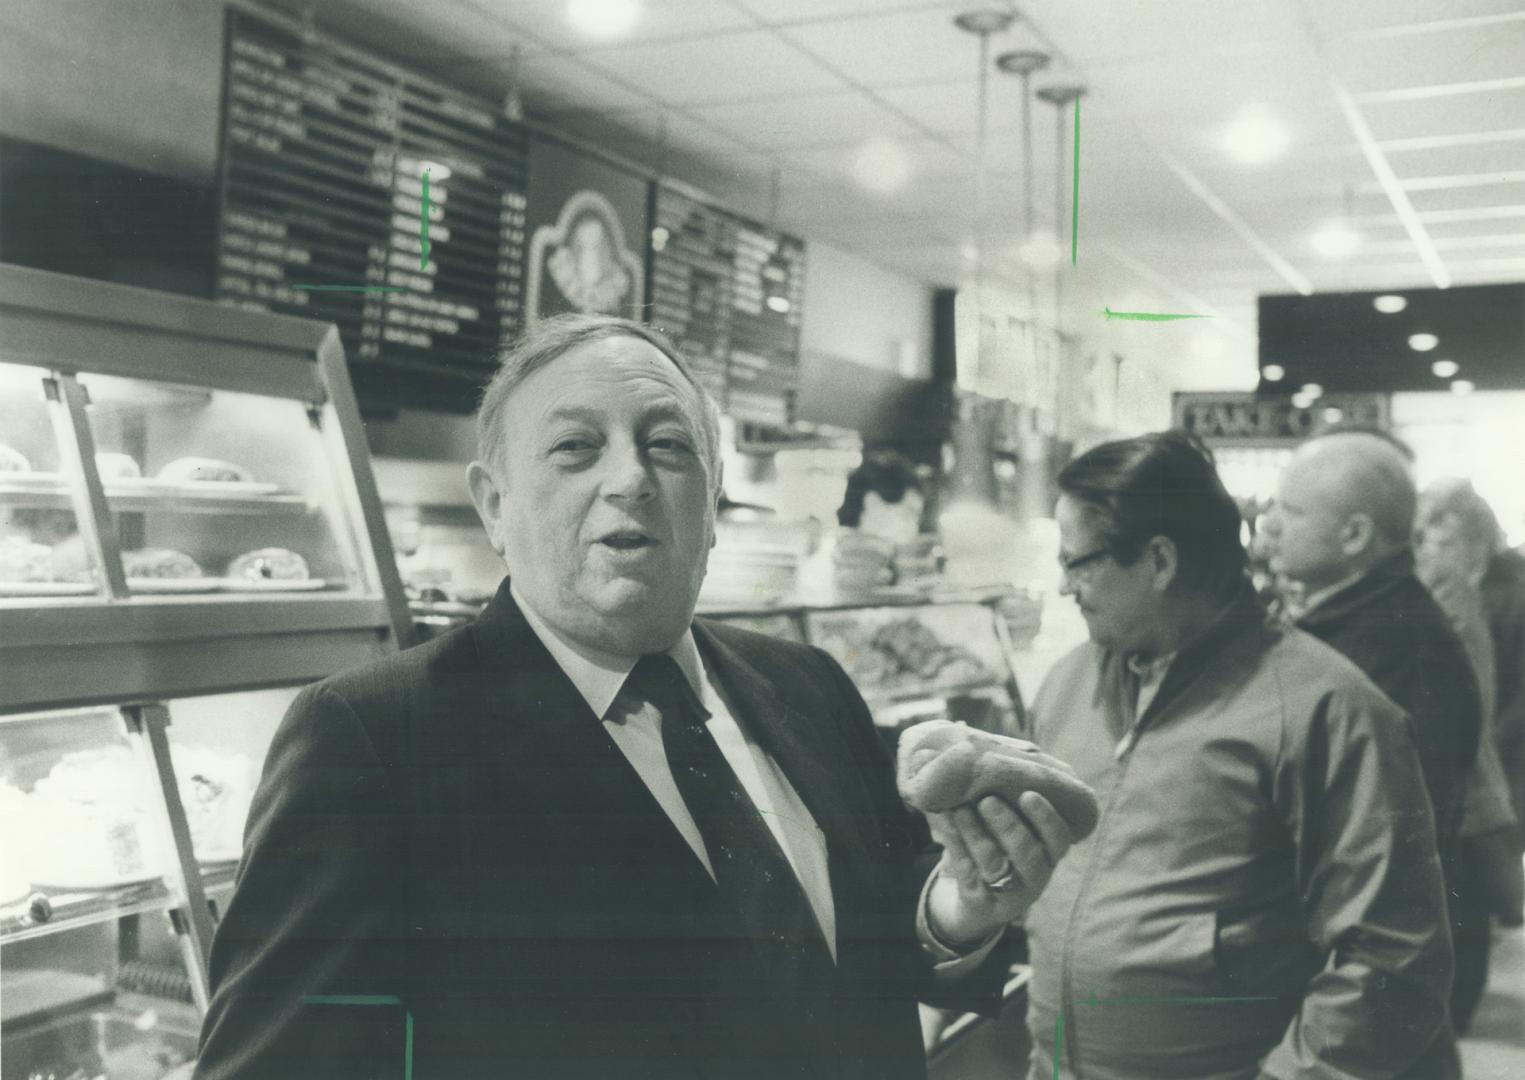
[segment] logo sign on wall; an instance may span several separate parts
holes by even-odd
[[[552,141],[537,140],[532,149],[528,207],[529,244],[525,302],[526,325],[565,311],[639,318],[644,298],[644,242],[647,231],[647,190],[645,181],[599,159]]]
[[[630,315],[642,298],[642,258],[626,246],[623,226],[611,202],[597,191],[578,191],[564,203],[555,223],[538,227],[531,242],[527,306],[532,321],[556,311],[571,310],[587,314]],[[553,288],[556,296],[546,296]]]

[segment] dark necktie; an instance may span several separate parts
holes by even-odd
[[[833,965],[811,906],[787,857],[705,725],[709,716],[677,662],[665,653],[641,657],[625,685],[659,710],[664,748],[675,783],[698,827],[723,900],[738,915],[756,953],[764,984],[757,989],[766,1000],[755,1001],[754,1019],[783,1039],[797,1039],[793,1051],[805,1051],[805,1043],[815,1044],[809,1056],[819,1061],[822,1037],[830,1038]],[[795,1056],[789,1047],[775,1045],[771,1051],[780,1055],[778,1075],[806,1075],[786,1059]]]

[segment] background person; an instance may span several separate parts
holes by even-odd
[[[1091,639],[1057,664],[1032,706],[1034,739],[1097,789],[1103,811],[1097,830],[1068,854],[1026,919],[1034,971],[1030,1012],[1034,1080],[1059,1073],[1088,1080],[1391,1077],[1411,1069],[1443,1034],[1452,962],[1431,816],[1413,743],[1400,712],[1352,664],[1306,634],[1268,622],[1249,582],[1238,511],[1205,450],[1181,432],[1168,432],[1100,445],[1069,463],[1059,475],[1058,519],[1064,594],[1075,597]],[[1453,1072],[1411,1072],[1432,1079]]]

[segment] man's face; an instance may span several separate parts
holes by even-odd
[[[1106,648],[1127,652],[1139,651],[1148,639],[1148,632],[1160,611],[1161,595],[1154,587],[1150,561],[1146,553],[1126,567],[1109,555],[1090,560],[1063,575],[1060,594],[1073,596],[1086,622],[1091,640]],[[1055,509],[1059,530],[1061,563],[1074,560],[1103,550],[1101,534],[1095,523],[1095,512],[1083,502],[1062,494]]]
[[[1264,525],[1272,572],[1297,582],[1312,592],[1336,583],[1347,576],[1347,557],[1341,545],[1344,517],[1333,508],[1325,496],[1320,477],[1313,475],[1314,462],[1294,457],[1281,474],[1274,504],[1266,517]]]
[[[503,442],[491,463],[474,463],[469,475],[475,503],[520,595],[550,627],[574,643],[625,657],[666,650],[688,629],[713,540],[717,482],[705,457],[698,395],[666,357],[648,342],[620,335],[578,346],[534,373],[512,391],[502,414]]]

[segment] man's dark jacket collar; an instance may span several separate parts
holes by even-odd
[[[1364,608],[1373,601],[1395,590],[1414,578],[1414,557],[1411,549],[1405,548],[1373,566],[1368,572],[1347,586],[1342,588],[1297,618],[1296,624],[1309,630],[1345,619],[1351,612]]]

